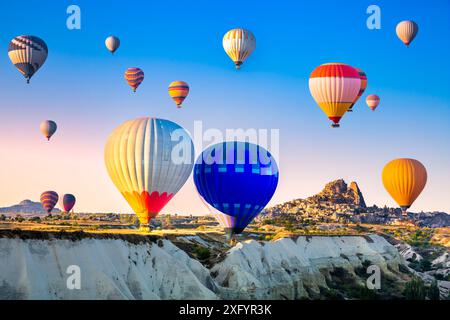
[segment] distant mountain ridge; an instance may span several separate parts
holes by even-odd
[[[28,199],[22,201],[18,204],[7,207],[4,207],[0,208],[0,213],[3,214],[39,214],[46,215],[47,213],[43,208],[40,202],[35,202]],[[51,213],[60,213],[61,211],[60,209],[54,208]]]
[[[363,195],[357,183],[352,181],[349,185],[342,179],[338,179],[327,183],[321,192],[305,199],[297,199],[273,206],[264,210],[256,220],[261,221],[265,219],[287,219],[293,222],[302,223],[308,220],[312,220],[318,222],[360,222],[365,223],[388,224],[400,220],[402,216],[400,208],[389,208],[385,207],[381,208],[375,205],[370,207],[366,205]],[[409,218],[416,221],[417,225],[432,227],[445,227],[450,226],[450,215],[443,212],[425,212],[415,213],[409,212]]]

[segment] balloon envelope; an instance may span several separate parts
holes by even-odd
[[[427,173],[424,165],[415,159],[401,158],[390,161],[384,168],[382,174],[382,179],[384,187],[405,213],[408,208],[410,207],[420,194],[426,185],[427,177]]]
[[[104,154],[106,167],[110,177],[117,188],[127,201],[140,220],[142,226],[146,226],[162,209],[182,187],[190,175],[194,162],[194,149],[192,141],[188,133],[179,125],[171,121],[155,118],[139,118],[125,122],[112,132],[107,141]]]
[[[254,50],[256,46],[256,39],[252,32],[248,30],[239,28],[230,30],[224,35],[223,40],[223,45],[224,49],[227,54],[235,64],[236,68],[239,69],[243,62],[251,55]]]
[[[58,201],[59,196],[58,195],[56,192],[52,191],[46,191],[42,193],[40,197],[40,201],[43,207],[47,212],[48,213],[50,213],[55,206]]]
[[[240,233],[268,203],[272,197],[276,189],[278,181],[278,168],[275,160],[268,151],[257,145],[246,142],[223,142],[206,148],[198,158],[194,168],[194,182],[201,197],[210,205],[217,210],[234,218],[231,225],[235,233]]]
[[[124,76],[127,82],[133,90],[135,92],[144,79],[144,73],[141,69],[133,67],[134,68],[128,68],[125,72]]]
[[[71,194],[65,194],[63,197],[63,207],[65,212],[69,212],[74,207],[76,200],[75,196]]]
[[[189,93],[189,84],[183,81],[175,81],[171,83],[170,84],[168,90],[169,94],[175,102],[178,107],[181,107],[182,104],[185,99]]]
[[[321,109],[333,123],[331,127],[339,127],[339,121],[356,99],[361,89],[361,78],[357,70],[351,66],[340,63],[328,63],[317,67],[311,74],[309,80],[309,86],[311,94]]]
[[[348,111],[352,111],[353,107],[359,99],[364,93],[364,92],[367,87],[367,77],[364,71],[358,68],[354,68],[357,70],[361,80],[361,83],[359,92],[354,102],[350,106]]]
[[[406,21],[401,21],[396,27],[396,33],[399,39],[407,46],[411,45],[410,44],[416,36],[418,32],[419,28],[417,24],[413,21],[405,20]]]
[[[46,43],[41,39],[39,37],[27,35],[22,35],[14,38],[10,43],[8,49],[8,55],[11,61],[27,80],[28,83],[31,78],[44,63],[48,54],[48,49]]]
[[[54,121],[50,120],[45,120],[47,121],[43,121],[40,125],[40,130],[43,135],[48,139],[46,140],[50,140],[50,137],[55,133],[57,129],[57,125]]]
[[[376,109],[380,102],[380,99],[378,95],[373,94],[366,96],[366,103],[373,112]]]
[[[120,44],[120,39],[114,36],[110,36],[105,40],[105,44],[108,50],[112,53],[113,53],[119,48]]]

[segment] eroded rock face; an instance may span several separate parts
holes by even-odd
[[[216,299],[214,283],[209,274],[209,270],[167,240],[161,240],[160,245],[147,243],[133,244],[123,240],[85,239],[76,241],[66,240],[25,240],[14,238],[0,238],[0,299]],[[72,265],[80,267],[81,283],[81,290],[70,290],[67,286],[67,280],[70,275],[66,273],[67,268]]]
[[[296,241],[288,238],[262,244],[252,240],[239,244],[230,250],[226,259],[212,268],[212,273],[221,289],[222,296],[229,299],[288,299],[319,298],[322,289],[328,289],[328,281],[333,270],[339,269],[358,280],[355,270],[367,264],[377,265],[382,271],[384,275],[394,277],[393,273],[398,272],[400,264],[404,262],[397,250],[382,237],[375,235],[364,237],[355,236],[335,237],[309,237],[301,236]],[[358,279],[362,282],[366,279]]]
[[[125,237],[110,239],[105,236],[92,238],[88,235],[71,239],[63,238],[22,238],[5,234],[0,239],[0,299],[209,299],[301,299],[305,298],[316,299],[323,298],[323,289],[328,290],[334,277],[342,275],[363,283],[367,275],[360,276],[361,266],[369,263],[378,265],[385,275],[394,277],[403,261],[396,249],[381,237],[375,235],[331,237],[322,236],[287,238],[269,242],[244,241],[229,250],[224,259],[212,266],[210,270],[173,243],[184,244],[195,239],[183,237],[172,239],[146,239],[138,242],[133,236],[130,243]],[[80,270],[81,289],[68,290],[67,280],[74,279],[67,272],[68,266],[78,266]]]

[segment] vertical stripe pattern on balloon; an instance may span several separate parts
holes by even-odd
[[[413,21],[406,20],[399,23],[396,27],[396,32],[399,39],[407,46],[411,45],[410,44],[416,36],[418,32],[419,28],[417,24]]]
[[[256,39],[252,32],[248,30],[244,29],[232,29],[225,34],[223,38],[223,45],[224,49],[227,54],[235,64],[236,68],[239,69],[243,62],[251,55],[254,50],[256,46]]]

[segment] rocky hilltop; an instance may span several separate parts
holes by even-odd
[[[200,235],[192,236],[177,236],[173,238],[159,238],[155,236],[121,235],[70,233],[56,233],[7,231],[0,233],[0,299],[223,299],[310,299],[374,297],[391,298],[400,297],[403,284],[410,279],[403,271],[404,261],[393,245],[378,235],[322,237],[301,236],[297,238],[285,238],[270,242],[244,241],[231,248]],[[375,292],[366,288],[367,268],[371,265],[379,266],[384,282],[381,290]],[[214,253],[210,262],[196,258],[189,250],[197,247],[207,249]],[[79,270],[79,289],[71,287],[73,270]]]
[[[380,224],[391,224],[402,219],[402,214],[400,208],[389,208],[385,207],[381,208],[375,205],[370,207],[366,205],[363,195],[357,183],[353,181],[348,185],[342,178],[328,183],[320,193],[305,199],[297,199],[265,209],[256,220],[260,222],[265,221],[288,220],[294,223],[301,224],[309,221],[322,222],[356,222]],[[422,213],[413,213],[409,212],[409,218],[415,221],[417,225],[436,228],[450,226],[450,215],[442,212]]]
[[[32,214],[41,215],[46,215],[47,213],[43,208],[40,202],[34,202],[30,200],[27,199],[22,201],[18,204],[7,207],[4,207],[0,208],[0,213],[8,215],[13,214],[23,214],[34,215]],[[55,208],[52,211],[52,213],[58,213],[62,212],[59,209]]]

